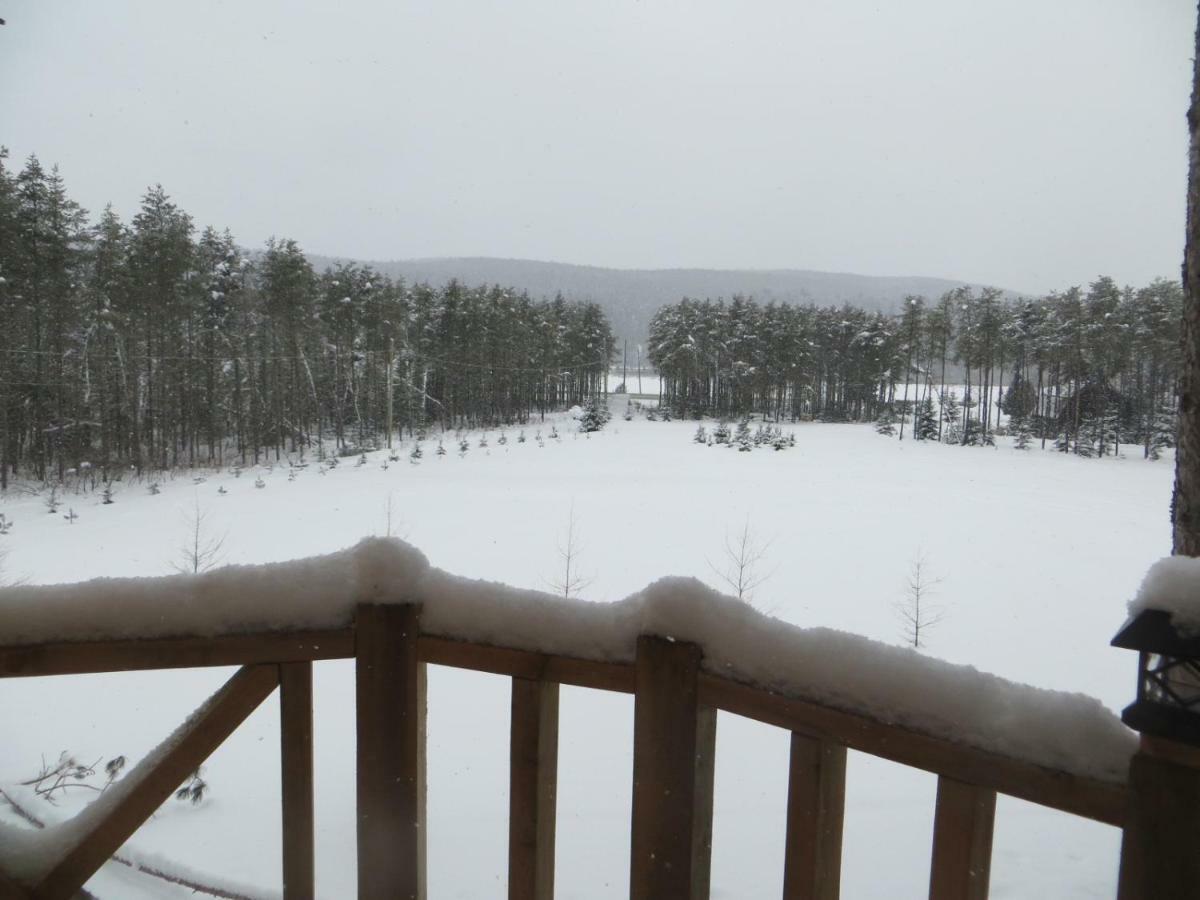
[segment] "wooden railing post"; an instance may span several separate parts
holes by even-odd
[[[698,700],[698,677],[701,654],[698,646],[645,635],[638,638],[636,672],[630,900],[660,900],[664,898],[699,899],[698,890],[707,890],[707,877],[701,874],[707,870],[710,840],[697,839],[697,828],[711,828],[711,814],[697,813],[697,771],[712,762],[698,757],[701,712]],[[707,798],[699,798],[711,803],[711,790]]]
[[[510,754],[510,792],[508,890],[509,900],[552,900],[554,891],[559,692],[559,684],[514,677],[512,683]]]
[[[793,732],[791,742],[783,900],[837,900],[840,894],[841,855],[843,831],[846,763],[847,752],[844,746]]]
[[[929,900],[985,900],[988,896],[996,791],[939,775],[937,790]]]
[[[1141,749],[1131,758],[1127,817],[1123,835],[1118,896],[1120,900],[1152,900],[1168,897],[1189,900],[1200,898],[1200,755],[1200,749],[1143,735]]]
[[[426,879],[425,862],[425,670],[418,658],[419,607],[406,605],[358,605],[356,617],[357,792],[358,900],[424,900]]]
[[[296,662],[280,664],[280,707],[283,900],[312,900],[315,894],[314,835],[312,680],[312,662]]]

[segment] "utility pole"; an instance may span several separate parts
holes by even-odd
[[[392,447],[393,417],[393,366],[394,338],[388,338],[386,385],[386,428],[387,432],[386,445],[389,451]]]
[[[628,394],[627,372],[628,340],[625,338],[623,346],[623,377],[622,384],[625,388],[625,393]]]
[[[640,395],[643,391],[642,386],[642,374],[641,351],[641,344],[636,344],[637,356],[637,371],[639,382],[639,387],[638,392]]]

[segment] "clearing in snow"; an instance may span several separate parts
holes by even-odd
[[[144,484],[123,482],[109,505],[97,495],[68,496],[76,520],[48,514],[36,496],[6,501],[6,576],[33,585],[172,572],[197,507],[230,564],[278,561],[335,551],[373,534],[402,536],[448,573],[542,590],[562,580],[560,551],[573,507],[583,600],[616,601],[667,575],[694,575],[720,589],[724,548],[749,525],[765,553],[754,606],[795,626],[837,628],[901,646],[905,630],[897,614],[914,558],[925,558],[943,617],[923,638],[925,654],[1040,687],[1089,693],[1114,710],[1132,698],[1134,659],[1108,645],[1146,568],[1168,548],[1171,460],[1083,459],[1051,452],[961,447],[887,440],[866,426],[798,425],[795,448],[748,452],[694,443],[695,422],[624,421],[617,415],[603,431],[584,436],[563,419],[549,440],[550,422],[505,434],[471,435],[469,452],[409,457],[410,442],[385,469],[386,453],[368,454],[364,465],[286,467],[167,480],[155,494]],[[20,785],[65,749],[87,763],[122,755],[135,764],[230,674],[226,669],[7,680],[0,684],[0,713],[9,725],[0,755],[0,785],[50,823],[65,818],[88,798],[60,795],[53,806]],[[505,678],[431,667],[429,699],[429,896],[497,897],[505,891],[509,687]],[[199,805],[172,801],[130,841],[137,854],[271,892],[279,867],[277,707],[267,702],[212,757],[202,773],[209,788]],[[618,897],[627,891],[633,698],[562,688],[556,895],[568,898]],[[781,885],[788,740],[784,731],[722,715],[718,730],[712,896],[730,898],[778,896]],[[935,777],[852,753],[848,775],[843,884],[846,897],[921,897],[926,891]],[[1118,830],[1001,797],[992,870],[994,896],[1107,897],[1115,890]],[[317,876],[321,896],[350,896],[354,885],[353,667],[348,661],[315,665]],[[90,885],[101,898],[191,895],[111,864]],[[0,802],[0,822],[21,822]],[[849,641],[845,666],[852,672],[856,643]],[[567,634],[567,644],[587,643],[588,634]]]

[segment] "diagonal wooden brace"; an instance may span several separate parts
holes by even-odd
[[[73,897],[84,884],[221,743],[271,694],[278,684],[278,667],[274,665],[256,665],[242,668],[156,750],[112,789],[117,792],[110,809],[93,804],[98,813],[81,812],[87,821],[71,848],[31,890],[32,897],[38,900],[58,900]]]

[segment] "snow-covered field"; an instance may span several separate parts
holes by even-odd
[[[429,441],[419,466],[403,459],[382,470],[382,452],[359,468],[351,458],[324,476],[312,465],[289,482],[287,468],[169,481],[156,496],[143,485],[125,487],[107,507],[95,496],[63,498],[80,516],[71,525],[35,497],[10,498],[0,508],[16,525],[0,542],[8,551],[6,575],[38,583],[169,572],[187,538],[186,515],[198,500],[213,534],[225,534],[225,562],[260,562],[327,552],[387,530],[390,499],[392,527],[449,572],[541,589],[559,579],[558,556],[572,506],[581,537],[586,599],[615,601],[665,574],[693,574],[716,585],[725,539],[747,524],[768,548],[755,605],[791,623],[835,627],[899,644],[903,633],[895,611],[913,557],[925,554],[946,616],[929,634],[928,653],[1043,687],[1086,691],[1118,710],[1132,695],[1134,659],[1107,646],[1146,567],[1169,550],[1170,460],[1085,460],[1049,452],[954,447],[887,440],[865,426],[801,425],[793,450],[744,453],[690,443],[695,423],[616,420],[588,439],[559,422],[560,441],[499,442],[437,457]],[[508,687],[504,678],[433,668],[430,677],[429,881],[432,898],[491,898],[505,895]],[[7,791],[65,749],[87,762],[122,754],[135,761],[179,723],[229,672],[191,670],[0,681],[0,783]],[[279,855],[277,708],[270,700],[210,760],[203,773],[211,792],[199,808],[172,801],[130,842],[138,851],[266,889],[277,884]],[[627,889],[633,698],[564,687],[562,695],[557,897],[620,897]],[[722,714],[719,726],[712,896],[750,898],[778,896],[782,875],[787,734]],[[843,875],[844,897],[914,898],[926,895],[935,777],[852,753],[849,771]],[[992,897],[1110,897],[1115,893],[1117,830],[1003,798],[997,814]],[[353,671],[347,661],[317,664],[316,709],[318,886],[321,897],[342,898],[354,894]],[[102,898],[170,897],[186,893],[111,865],[90,885]],[[68,813],[76,800],[54,807],[37,800],[35,810],[48,820]]]

